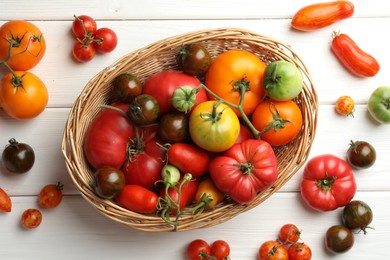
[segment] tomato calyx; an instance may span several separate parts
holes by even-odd
[[[331,190],[331,188],[334,183],[337,179],[337,177],[335,176],[331,177],[327,177],[323,179],[319,180],[317,180],[317,187],[321,188],[323,190],[327,191]]]
[[[280,115],[277,109],[275,104],[271,102],[270,105],[270,111],[272,115],[273,119],[273,121],[269,122],[268,127],[267,127],[263,130],[260,133],[260,135],[264,134],[264,133],[269,131],[272,129],[276,132],[280,129],[281,129],[285,128],[285,124],[287,123],[291,123],[291,121],[283,119]]]
[[[244,162],[246,163],[235,164],[233,165],[239,168],[241,172],[245,175],[251,175],[255,167],[254,166],[251,162]]]
[[[242,79],[233,81],[231,82],[232,86],[232,88],[234,91],[241,92],[241,90],[250,91],[250,82],[248,81],[246,81],[247,75],[244,75],[244,77]]]
[[[213,105],[213,108],[211,113],[201,113],[200,116],[203,119],[207,121],[213,121],[211,122],[215,123],[222,119],[221,118],[224,111],[224,110],[217,112],[217,107],[223,102],[219,101]]]

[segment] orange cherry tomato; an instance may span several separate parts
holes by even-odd
[[[23,71],[29,70],[34,67],[40,62],[44,55],[46,50],[46,44],[44,36],[38,27],[29,22],[21,20],[14,20],[5,23],[0,28],[0,62],[7,60],[7,64],[14,70]]]
[[[348,18],[352,16],[354,12],[354,5],[349,1],[333,1],[329,2],[317,3],[306,6],[297,11],[293,17],[291,22],[291,26],[295,29],[302,31],[310,31],[322,28],[330,25],[338,21]]]
[[[1,188],[0,189],[0,211],[7,212],[11,212],[12,208],[12,203],[10,198],[8,194]]]
[[[342,65],[350,71],[353,75],[360,77],[372,77],[376,75],[380,69],[380,65],[376,59],[372,56],[364,51],[346,34],[341,34],[334,32],[331,47],[331,49],[335,55]]]
[[[33,73],[21,71],[16,71],[15,73],[18,79],[16,79],[12,73],[9,73],[4,76],[1,82],[0,97],[0,102],[4,111],[10,116],[16,119],[30,119],[36,117],[45,109],[48,102],[48,92],[46,87],[42,81]]]
[[[242,50],[232,50],[222,53],[216,57],[210,66],[206,74],[205,85],[214,93],[218,96],[234,104],[238,105],[241,98],[240,88],[245,88],[243,109],[245,114],[248,115],[252,114],[257,105],[262,101],[265,96],[265,90],[263,87],[263,77],[266,67],[265,63],[252,53]],[[233,109],[238,116],[241,116],[237,109]],[[209,99],[215,99],[214,97],[209,94]]]
[[[202,202],[206,203],[205,208],[212,208],[216,206],[216,205],[224,200],[225,196],[225,194],[217,188],[211,179],[205,179],[199,184],[195,197],[196,202],[198,203]]]
[[[354,100],[349,96],[341,96],[336,100],[335,109],[338,114],[348,116],[354,116]]]

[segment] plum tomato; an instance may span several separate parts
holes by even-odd
[[[188,116],[183,113],[179,112],[169,112],[160,117],[157,131],[159,138],[164,142],[169,143],[173,143],[184,142],[190,139],[189,131],[189,120]]]
[[[152,191],[139,185],[128,184],[124,187],[121,192],[117,195],[116,199],[119,205],[125,208],[138,213],[144,213],[148,214],[155,213],[157,209],[156,209],[158,201],[158,196]]]
[[[35,154],[33,148],[29,145],[25,143],[21,143],[17,142],[14,138],[11,138],[8,145],[7,145],[2,154],[2,159],[3,163],[7,170],[13,173],[19,173],[19,174],[28,172],[33,166],[35,161]]]
[[[21,217],[21,224],[24,228],[28,229],[32,229],[36,228],[41,224],[42,220],[42,214],[39,210],[34,208],[31,208],[24,211]]]
[[[325,246],[328,251],[335,253],[343,253],[351,249],[354,243],[354,235],[350,229],[342,225],[334,225],[329,228],[326,233],[325,242]]]
[[[312,252],[310,248],[307,244],[303,243],[294,243],[289,247],[288,252],[289,260],[310,260],[312,256]]]
[[[213,242],[211,246],[211,256],[215,258],[211,258],[209,259],[222,260],[227,260],[231,258],[229,258],[230,252],[230,248],[229,243],[224,240],[217,240]]]
[[[38,196],[38,201],[39,205],[43,208],[54,208],[58,206],[61,203],[63,195],[62,192],[63,188],[63,184],[60,182],[56,183],[58,184],[48,184],[43,187],[40,192]]]
[[[117,168],[108,166],[104,166],[96,170],[94,174],[94,178],[95,190],[98,195],[104,198],[110,199],[115,197],[124,187],[126,183],[125,176],[123,172]]]
[[[353,167],[359,169],[365,169],[370,167],[375,163],[376,159],[376,151],[374,147],[369,143],[365,141],[355,141],[355,142],[351,140],[350,145],[347,151],[347,162]]]
[[[12,208],[12,202],[7,192],[0,188],[0,211],[7,212],[11,212]]]
[[[355,106],[354,101],[350,96],[340,96],[336,101],[335,105],[335,109],[337,113],[341,115],[354,117],[354,110]]]
[[[200,76],[204,75],[207,71],[210,65],[211,61],[211,57],[207,49],[201,44],[197,43],[191,44],[186,44],[182,46],[177,56],[177,62],[179,69],[188,74],[194,76]]]
[[[358,229],[362,230],[366,235],[366,230],[369,226],[373,219],[373,215],[372,210],[368,204],[362,201],[358,200],[354,200],[344,207],[342,214],[342,220],[345,226],[352,230],[354,229]]]
[[[300,231],[296,225],[292,224],[286,224],[282,226],[279,232],[279,240],[283,243],[295,243],[299,240],[301,232]]]
[[[87,62],[91,60],[92,60],[96,53],[96,51],[93,45],[88,43],[84,43],[79,41],[76,41],[73,46],[72,51],[73,57],[79,62]]]
[[[125,103],[130,103],[137,96],[141,94],[142,94],[142,84],[140,80],[136,75],[129,73],[124,73],[115,77],[113,81],[112,82],[112,95],[115,101],[117,101]]]
[[[159,105],[157,101],[153,96],[146,94],[142,94],[135,97],[131,103],[127,112],[127,114],[131,120],[135,125],[145,125],[153,123],[157,120],[160,111],[159,109]]]
[[[258,253],[258,260],[288,260],[288,252],[281,242],[272,240],[271,240],[264,242],[260,247]]]
[[[209,244],[205,241],[201,239],[195,239],[188,244],[186,250],[186,255],[188,260],[192,260],[209,259],[209,257],[211,253],[211,248]]]
[[[112,51],[116,48],[118,41],[117,35],[116,34],[112,29],[103,27],[96,30],[93,34],[93,45],[97,52],[102,53],[107,53]]]
[[[78,16],[74,15],[74,20],[72,24],[72,31],[75,36],[81,40],[82,40],[88,36],[88,34],[91,35],[97,30],[97,25],[95,20],[91,17],[87,15],[82,15]]]
[[[368,110],[371,115],[378,123],[385,124],[390,124],[390,87],[388,86],[381,86],[383,87],[379,87],[372,92],[369,98],[368,103]]]

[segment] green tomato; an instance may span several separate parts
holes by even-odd
[[[385,124],[389,124],[390,122],[390,87],[384,86],[380,87],[379,87],[375,90],[374,91],[369,98],[368,103],[368,110],[371,115],[374,119],[380,123]]]
[[[268,96],[273,100],[282,101],[291,100],[299,95],[303,87],[303,80],[302,75],[300,71],[293,63],[285,61],[274,61],[267,65],[264,76],[264,87]]]

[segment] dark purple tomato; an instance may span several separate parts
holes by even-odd
[[[19,143],[13,138],[9,140],[9,144],[5,148],[2,154],[2,160],[4,165],[10,172],[15,173],[25,173],[32,168],[35,161],[35,154],[33,149],[30,145],[23,143]]]
[[[200,44],[195,43],[193,44],[186,44],[182,46],[177,56],[177,62],[179,69],[188,74],[194,76],[199,76],[204,75],[207,71],[210,65],[211,61],[211,57],[208,51],[204,46]]]
[[[347,160],[350,165],[358,169],[365,169],[370,167],[375,163],[376,159],[376,151],[374,147],[369,143],[365,141],[357,141],[355,142],[351,140],[350,146],[347,152]]]
[[[142,84],[140,80],[134,75],[130,73],[125,73],[119,75],[115,77],[112,83],[112,94],[115,100],[125,103],[130,103],[134,98],[142,93]]]
[[[158,135],[163,142],[170,143],[174,143],[183,142],[189,139],[189,121],[188,117],[184,113],[178,112],[168,112],[167,114],[163,115],[159,121],[159,125],[157,131]]]
[[[115,197],[124,188],[125,184],[125,176],[123,172],[117,168],[108,166],[104,166],[96,170],[94,175],[95,181],[95,190],[98,195],[104,198],[110,199]]]
[[[366,234],[366,230],[369,226],[373,219],[373,215],[372,211],[370,207],[367,203],[357,200],[353,200],[355,201],[352,201],[344,207],[342,214],[342,219],[345,226],[351,229],[359,229],[363,230],[364,234]]]
[[[140,95],[135,97],[133,101],[131,103],[127,112],[127,113],[129,117],[135,125],[145,125],[154,123],[157,119],[159,115],[159,105],[157,101],[153,96],[146,94],[142,94]]]
[[[334,225],[327,230],[325,240],[325,246],[330,252],[337,253],[343,253],[351,249],[354,243],[354,235],[350,229],[342,225]]]

